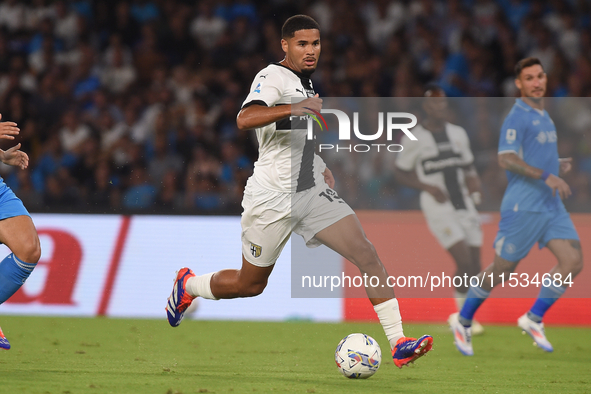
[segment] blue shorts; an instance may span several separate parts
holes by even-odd
[[[493,245],[497,255],[506,260],[513,262],[517,262],[526,256],[534,244],[538,241],[539,249],[543,248],[551,239],[559,239],[580,240],[570,216],[566,210],[562,209],[550,212],[507,211],[501,212],[501,219],[499,225],[499,229]]]
[[[2,178],[0,178],[0,220],[23,215],[30,216],[29,212],[27,211],[22,202],[14,193],[4,182]]]

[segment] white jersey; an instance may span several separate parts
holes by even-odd
[[[419,180],[424,183],[438,187],[449,196],[449,201],[440,205],[430,193],[422,191],[420,199],[422,208],[425,213],[434,213],[450,207],[456,210],[466,209],[472,211],[476,210],[469,195],[465,182],[463,167],[473,163],[474,157],[470,149],[470,144],[467,134],[462,127],[448,123],[446,123],[444,132],[433,133],[419,125],[411,130],[418,140],[412,141],[405,135],[402,139],[403,150],[397,155],[396,166],[405,171],[416,171]]]
[[[278,192],[289,193],[297,192],[309,189],[321,183],[326,166],[320,157],[315,154],[315,141],[307,139],[307,121],[293,122],[288,117],[265,126],[255,129],[259,145],[259,156],[256,162],[252,177],[257,184],[266,189]],[[243,104],[242,108],[255,104],[269,107],[292,104],[292,99],[301,99],[314,96],[315,93],[309,78],[278,63],[274,63],[261,70],[256,76],[251,86],[250,92]]]

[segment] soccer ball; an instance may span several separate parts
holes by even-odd
[[[371,377],[378,370],[381,360],[381,349],[377,342],[371,337],[365,334],[355,333],[347,336],[340,341],[335,352],[335,361],[338,368],[345,377],[365,379]]]

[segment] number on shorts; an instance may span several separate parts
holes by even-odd
[[[341,198],[339,197],[335,191],[329,188],[328,187],[324,193],[324,191],[319,194],[319,196],[324,197],[330,202],[333,202],[334,200],[338,200],[339,204],[343,202]]]

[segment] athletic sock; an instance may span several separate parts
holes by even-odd
[[[203,275],[191,277],[187,281],[185,288],[189,295],[193,297],[197,297],[198,296],[207,299],[218,300],[212,293],[211,288],[211,279],[215,272],[214,272]]]
[[[392,348],[394,348],[399,338],[404,337],[402,325],[402,321],[398,302],[396,298],[394,298],[374,306],[374,309],[378,317]]]
[[[540,323],[542,320],[544,315],[547,311],[556,301],[559,298],[563,295],[566,290],[566,288],[562,286],[554,286],[554,283],[549,286],[543,286],[540,290],[538,297],[530,310],[527,314],[528,318],[535,322]]]
[[[32,264],[26,263],[17,258],[12,252],[5,259],[0,262],[0,304],[4,303],[7,300],[23,285],[33,270],[36,264]]]
[[[480,306],[490,295],[490,291],[486,291],[479,287],[470,287],[466,295],[466,299],[464,304],[460,312],[459,316],[459,320],[461,324],[467,327],[471,326],[473,317],[477,310]]]
[[[466,299],[467,293],[461,293],[457,290],[455,290],[454,293],[454,298],[457,308],[458,312],[462,310],[464,304]]]

